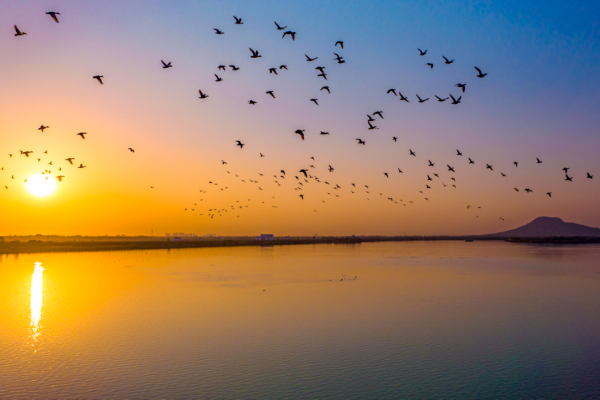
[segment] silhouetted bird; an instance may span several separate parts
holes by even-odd
[[[357,143],[360,144],[365,145],[365,141],[364,141],[361,139],[355,139],[359,142]]]
[[[282,69],[288,70],[288,69],[287,65],[280,65],[279,67],[280,71]]]
[[[224,80],[216,74],[213,75],[216,77],[216,82],[220,82]]]
[[[400,99],[398,100],[408,102],[410,101],[404,96],[403,96],[401,92],[398,92]]]
[[[551,196],[552,192],[548,192],[546,193],[551,199]]]
[[[268,94],[272,96],[273,98],[277,98],[274,96],[274,94],[272,90],[271,91],[267,91],[266,94]]]
[[[319,59],[317,58],[319,57],[311,58],[307,55],[305,53],[305,57],[307,58],[307,61],[311,62],[317,60],[315,59]]]
[[[588,172],[586,178],[589,179],[593,179],[593,175],[589,175],[591,174]]]
[[[243,18],[238,18],[235,16],[232,17],[235,19],[235,24],[239,24],[237,25],[243,24],[242,19]]]
[[[224,32],[218,29],[215,28],[213,29],[217,35],[219,35],[224,34]]]
[[[487,164],[486,163],[486,168],[492,170],[493,172],[493,167],[491,165]]]
[[[236,145],[239,146],[241,147],[239,148],[243,148],[244,144],[242,143],[240,142],[242,141],[236,140]]]
[[[450,98],[440,98],[439,96],[435,95],[435,96],[439,102],[443,102],[449,99]]]
[[[567,174],[565,175],[566,179],[564,180],[568,181],[572,181],[573,179],[571,176],[570,178]]]
[[[172,68],[172,64],[171,62],[165,63],[162,59],[161,62],[163,65],[162,69],[163,68],[164,69],[168,68]]]
[[[57,17],[55,16],[60,15],[60,13],[51,11],[50,12],[46,12],[46,14],[51,16],[57,24],[58,22],[59,24],[59,21]]]
[[[461,101],[462,96],[461,96],[457,99],[456,99],[451,95],[453,94],[449,94],[450,98],[452,99],[452,103],[450,104],[459,104]]]
[[[328,132],[321,131],[320,134],[323,135],[330,135],[330,133]]]
[[[318,106],[319,105],[317,101],[319,100],[317,99],[311,99],[309,100],[313,102]]]
[[[469,164],[474,164],[474,162],[471,158],[467,158],[469,159]]]
[[[448,60],[445,56],[441,56],[444,58],[445,62],[445,64],[451,64],[456,60],[452,59],[454,60]]]
[[[130,148],[127,149],[131,151],[129,152],[133,152],[131,153],[135,152],[134,149]]]
[[[457,155],[459,156],[463,156],[463,155],[457,148]]]
[[[253,100],[249,100],[248,104],[253,105],[257,104],[257,102]]]
[[[37,129],[39,130],[43,131],[41,132],[43,133],[45,129],[49,128],[49,126],[44,126],[43,124]]]
[[[83,137],[81,138],[84,139],[85,139],[85,134],[86,136],[87,132],[81,132],[76,135]]]
[[[461,88],[463,93],[464,93],[466,88],[466,84],[463,84],[459,83],[454,86]]]
[[[302,140],[306,139],[305,138],[304,135],[304,131],[306,130],[301,130],[299,129],[295,131],[295,133],[301,136]]]
[[[397,141],[397,137],[393,136],[395,137],[392,138],[395,143]]]
[[[541,163],[543,162],[538,158],[536,158],[538,164]]]
[[[320,91],[325,90],[327,90],[329,94],[331,93],[330,90],[329,86],[323,86],[320,90]]]
[[[250,48],[249,49],[252,53],[251,59],[252,58],[258,58],[262,57],[259,53],[259,52],[257,49],[256,51]]]
[[[474,67],[478,72],[477,78],[478,76],[478,78],[482,78],[486,76],[487,74],[488,73],[483,74],[481,70],[477,67],[476,66]]]
[[[397,96],[396,89],[390,89],[386,92],[387,94],[392,93],[396,96]]]
[[[284,32],[284,33],[282,37],[283,39],[286,35],[290,35],[293,41],[295,41],[295,38],[296,32],[291,31],[288,31]]]
[[[22,32],[18,29],[17,25],[14,25],[14,28],[16,32],[15,36],[20,36],[28,34],[26,32]]]
[[[103,76],[95,75],[97,76],[93,76],[93,79],[97,79],[99,82],[99,83],[103,84],[103,82],[101,78],[103,78]]]
[[[236,71],[240,69],[241,68],[234,66],[236,65],[228,65],[233,69],[231,70]]]
[[[422,50],[418,48],[417,50],[420,52],[420,56],[422,56],[426,55],[427,51],[428,50],[422,51]]]
[[[335,48],[335,46],[340,45],[341,48],[343,49],[344,42],[342,41],[337,41],[334,46]]]
[[[431,66],[430,67],[431,70],[434,66],[434,64],[432,63],[426,63],[427,66]]]
[[[416,156],[415,152],[413,152],[410,148],[409,150],[409,155]]]
[[[278,26],[280,25],[276,22],[275,21],[275,26],[278,28],[276,29],[281,31],[285,29],[286,28],[288,27],[286,26]]]
[[[418,94],[415,96],[418,98],[418,102],[421,103],[423,103],[429,100],[429,98],[423,99],[420,98]]]
[[[199,91],[200,97],[198,98],[203,99],[210,97],[208,96],[210,95],[205,94],[200,90]]]
[[[73,165],[73,160],[76,158],[68,158],[64,160],[68,161],[71,165]]]
[[[384,119],[383,115],[382,117],[382,112],[384,111],[377,111],[373,113],[373,115],[377,115],[382,119]]]

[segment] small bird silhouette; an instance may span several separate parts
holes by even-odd
[[[16,32],[15,36],[20,36],[25,35],[28,33],[20,31],[17,26],[18,25],[14,25],[14,28]]]
[[[235,16],[232,17],[235,19],[235,24],[241,25],[242,23],[243,25],[242,18],[238,18]]]
[[[274,22],[278,30],[283,30],[287,28],[287,26],[282,27],[276,22]]]
[[[213,29],[217,35],[221,35],[225,33],[224,32],[216,28]]]
[[[423,51],[421,49],[417,48],[417,49],[420,53],[420,56],[423,56],[427,54],[427,50]]]
[[[299,129],[295,131],[295,133],[301,136],[302,140],[305,140],[304,133],[305,130],[301,130]]]
[[[252,54],[251,58],[258,58],[262,57],[259,53],[259,52],[257,49],[256,51],[251,48],[248,49],[252,52]]]
[[[340,46],[343,50],[344,42],[342,41],[337,41],[334,46],[334,47],[340,45]]]
[[[444,56],[441,56],[444,58],[445,62],[445,64],[451,64],[456,60],[452,59],[454,60],[447,60],[449,59]]]
[[[46,12],[46,14],[51,16],[57,24],[58,22],[59,24],[59,21],[57,17],[55,16],[60,15],[60,13],[52,11],[48,12]]]
[[[94,78],[92,79],[97,79],[101,85],[102,83],[103,85],[102,77],[103,79],[103,76],[97,75],[92,77]]]
[[[312,58],[305,54],[305,56],[307,60],[307,61],[311,62],[317,60],[318,58],[319,57]]]
[[[240,148],[243,148],[244,144],[242,143],[240,142],[242,141],[237,140],[236,143],[237,146],[240,146]]]
[[[163,68],[164,69],[168,68],[172,68],[172,64],[171,62],[165,63],[162,59],[161,62],[163,65],[162,69]]]
[[[208,98],[209,96],[208,94],[204,94],[200,89],[199,91],[200,97],[198,98],[203,99]]]
[[[45,129],[49,128],[49,126],[44,126],[43,124],[37,129],[39,130],[43,131],[41,132],[43,133]]]
[[[486,76],[487,74],[488,73],[483,74],[481,70],[477,67],[476,66],[474,67],[478,72],[477,78],[478,76],[478,78],[482,78]]]
[[[83,137],[81,138],[84,139],[85,139],[85,134],[86,136],[87,132],[81,132],[76,135]]]

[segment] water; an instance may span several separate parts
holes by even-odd
[[[388,399],[459,398],[495,399],[502,398],[600,398],[600,246],[548,246],[501,243],[409,242],[302,246],[19,255],[0,257],[0,398],[197,398],[214,399],[273,398]]]

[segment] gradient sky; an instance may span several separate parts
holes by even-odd
[[[302,1],[125,1],[0,1],[0,46],[3,50],[0,84],[0,235],[17,234],[162,234],[169,232],[217,233],[227,235],[273,233],[280,235],[329,234],[478,234],[512,229],[543,215],[600,227],[600,68],[600,5],[596,2],[533,1],[479,2],[415,1]],[[53,160],[52,173],[67,176],[52,195],[38,198],[28,193],[23,180],[45,170]],[[294,175],[311,164],[322,183],[312,180],[297,192]],[[458,95],[457,82],[468,83],[460,106],[437,102],[433,95]],[[383,109],[385,119],[376,121],[379,130],[367,131],[366,115]],[[273,20],[297,32],[296,40],[283,39]],[[410,105],[385,92],[394,87],[410,98]],[[233,206],[237,208],[210,219],[208,209]],[[267,73],[269,68],[285,64],[290,68],[277,76]],[[69,156],[88,167],[80,171],[63,160]],[[316,65],[326,66],[328,81],[317,77]],[[278,187],[273,176],[283,168],[288,174]],[[219,64],[240,66],[240,71],[217,71]],[[248,46],[259,50],[263,58],[250,60]],[[333,62],[333,51],[345,56],[346,65]],[[562,168],[567,166],[574,182],[565,182]],[[161,69],[160,59],[173,62],[173,69]],[[45,12],[61,12],[57,25]],[[29,34],[15,38],[13,24]],[[20,150],[34,150],[31,159],[18,155]],[[416,103],[416,94],[433,99],[423,104]],[[474,64],[489,75],[478,80]],[[198,88],[211,95],[208,99],[198,100]],[[439,173],[427,190],[427,174]],[[306,128],[305,142],[293,132]],[[244,19],[244,25],[234,25],[233,14]],[[442,54],[457,61],[444,66]],[[43,134],[36,129],[42,124],[51,126]],[[428,50],[427,56],[419,57],[417,47]],[[446,171],[446,163],[456,168],[456,175]],[[75,135],[82,131],[89,132],[85,141]],[[103,74],[104,86],[91,78]],[[318,91],[325,83],[333,94]],[[309,64],[304,54],[320,58]],[[367,146],[358,146],[355,138],[365,139]],[[344,51],[333,45],[344,39]],[[274,89],[277,100],[264,94]],[[385,198],[403,199],[396,205]],[[494,172],[485,169],[486,162],[494,166]],[[246,143],[241,151],[234,140]],[[225,80],[215,83],[215,72]],[[213,27],[226,33],[215,36]],[[319,107],[308,101],[318,97]],[[423,65],[433,61],[434,70]]]

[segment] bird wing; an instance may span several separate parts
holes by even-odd
[[[480,74],[482,73],[480,69],[479,68],[475,66],[474,68],[478,71],[479,75]]]
[[[14,24],[14,28],[17,34],[20,34],[21,33],[16,24],[15,26]]]

